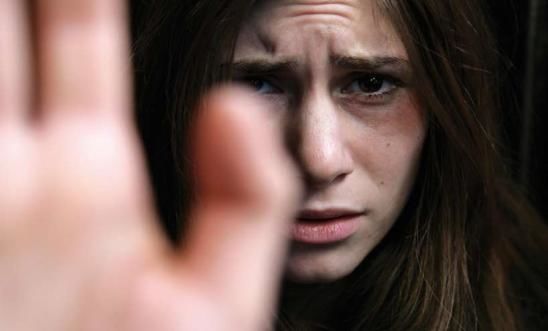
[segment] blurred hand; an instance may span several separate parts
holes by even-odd
[[[0,330],[257,330],[269,327],[286,245],[286,234],[299,198],[296,175],[282,146],[280,132],[268,124],[260,104],[243,91],[231,89],[218,90],[204,100],[196,126],[195,160],[197,165],[199,202],[193,213],[189,239],[183,252],[174,251],[160,232],[138,140],[131,123],[130,69],[124,0],[36,0],[36,48],[31,47],[32,37],[24,0],[0,0]]]

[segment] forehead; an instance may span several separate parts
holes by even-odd
[[[375,0],[341,0],[337,1],[315,0],[268,0],[258,2],[250,16],[244,23],[237,42],[236,55],[266,53],[270,55],[289,56],[296,55],[305,51],[315,51],[319,48],[326,49],[331,55],[356,56],[395,56],[406,59],[406,52],[400,39],[390,22],[379,9]]]

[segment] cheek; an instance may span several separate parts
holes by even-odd
[[[390,105],[376,112],[371,112],[354,122],[349,126],[347,138],[352,151],[356,165],[377,192],[377,201],[387,200],[391,203],[398,201],[402,204],[407,197],[415,178],[426,131],[424,117],[421,110],[410,97],[405,96]]]

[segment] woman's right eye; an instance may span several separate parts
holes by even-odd
[[[267,80],[266,79],[258,78],[249,78],[245,79],[242,79],[242,82],[248,85],[258,93],[261,94],[277,94],[282,92],[282,90]]]

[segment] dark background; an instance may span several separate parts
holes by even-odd
[[[548,147],[548,76],[548,0],[486,0],[498,41],[503,70],[502,74],[505,99],[501,114],[504,125],[503,139],[504,155],[509,166],[509,171],[525,194],[533,203],[546,220],[548,220]],[[139,29],[143,12],[143,5],[151,0],[131,0],[133,36]],[[159,6],[163,2],[158,0]]]
[[[526,194],[546,220],[548,219],[548,34],[548,0],[513,1],[509,0],[489,0],[489,5],[493,15],[493,22],[499,43],[501,55],[505,59],[504,86],[507,98],[503,114],[505,126],[504,138],[507,149],[507,156],[512,173]]]

